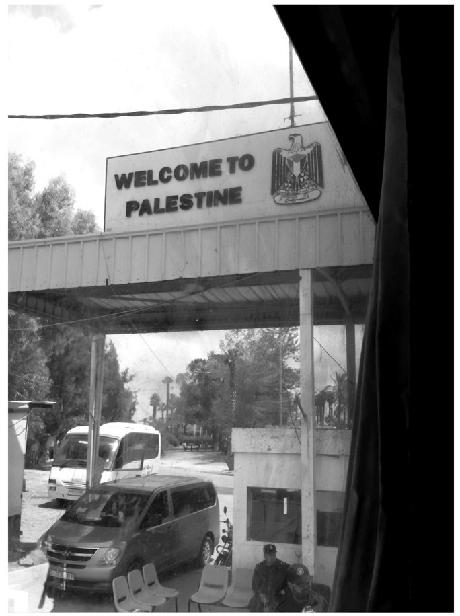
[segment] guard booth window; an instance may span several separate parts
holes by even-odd
[[[252,540],[278,543],[301,544],[301,495],[300,490],[276,489],[247,487],[248,517],[247,539]]]
[[[317,490],[316,495],[317,525],[317,545],[327,547],[339,547],[340,531],[344,501],[344,492],[326,491]]]

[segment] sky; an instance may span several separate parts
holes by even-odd
[[[150,110],[265,100],[289,96],[288,38],[272,6],[266,2],[114,2],[96,5],[73,2],[59,5],[10,5],[8,25],[8,113],[33,115]],[[75,207],[94,211],[99,226],[103,229],[105,171],[106,157],[176,146],[288,127],[289,106],[283,105],[244,110],[229,110],[209,113],[133,118],[73,120],[8,120],[8,148],[35,162],[36,189],[40,190],[53,177],[63,174],[75,191]],[[138,418],[149,414],[149,397],[155,390],[164,398],[162,379],[184,371],[189,361],[217,349],[225,332],[176,333],[112,336],[122,368],[128,367],[134,378],[130,386],[138,392]],[[334,329],[322,328],[315,333],[321,342],[340,363],[346,362],[343,334]],[[305,124],[325,120],[320,104],[314,101],[296,105],[296,123]],[[302,67],[294,53],[294,96],[307,96],[315,94]],[[318,384],[327,383],[336,366],[316,345]]]

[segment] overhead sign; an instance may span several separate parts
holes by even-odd
[[[318,123],[175,148],[107,158],[105,214],[105,231],[134,231],[252,219],[321,210],[364,206],[364,202],[328,123]]]

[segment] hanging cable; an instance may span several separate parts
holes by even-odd
[[[198,107],[193,107],[170,109],[151,111],[113,112],[96,113],[54,114],[35,115],[19,114],[12,114],[8,115],[8,119],[39,119],[48,120],[71,119],[88,119],[95,118],[106,119],[124,117],[139,117],[157,115],[177,115],[187,113],[197,113],[217,111],[232,109],[245,109],[271,105],[290,104],[294,102],[305,102],[314,100],[318,100],[317,95],[291,98],[284,98],[261,101],[254,101],[224,105],[210,105]]]
[[[313,339],[328,356],[339,366],[341,370],[345,373],[347,372],[345,368],[333,357],[317,339],[313,337]]]

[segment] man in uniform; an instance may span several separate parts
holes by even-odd
[[[289,565],[276,558],[276,546],[272,544],[264,545],[264,560],[256,565],[253,576],[252,587],[254,594],[249,604],[249,608],[251,612],[266,612],[276,611],[279,604],[282,598],[282,594],[286,584],[286,576]]]
[[[300,612],[304,611],[323,612],[328,611],[328,604],[324,597],[312,589],[311,577],[307,568],[302,564],[294,564],[289,567],[286,578],[287,584],[277,611],[282,612]]]

